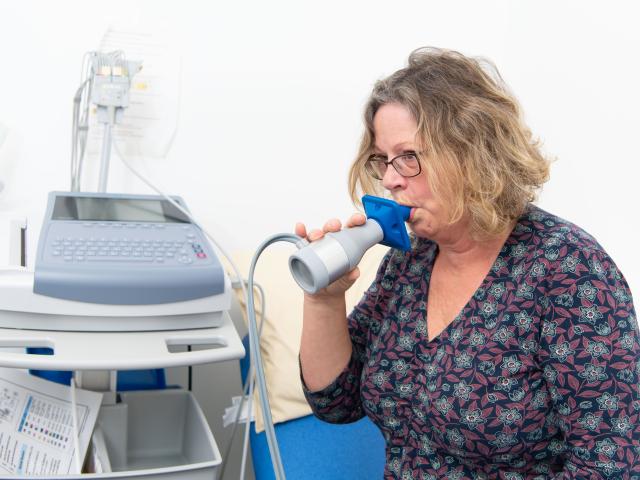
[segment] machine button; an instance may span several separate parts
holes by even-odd
[[[100,261],[112,263],[126,263],[135,262],[137,263],[142,262],[152,262],[154,258],[145,258],[141,257],[135,258],[115,258],[99,256],[87,258],[87,260],[92,261]]]

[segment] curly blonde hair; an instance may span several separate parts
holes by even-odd
[[[536,199],[536,192],[549,177],[549,162],[540,151],[540,142],[534,138],[526,125],[518,102],[508,90],[494,65],[486,60],[467,57],[455,51],[432,48],[422,48],[410,53],[407,67],[376,83],[366,105],[364,115],[365,128],[358,154],[349,171],[349,191],[354,202],[358,203],[362,193],[381,194],[383,185],[366,173],[365,163],[373,152],[375,142],[373,120],[378,109],[384,104],[397,103],[406,107],[416,119],[418,130],[416,138],[419,159],[433,193],[440,198],[447,211],[449,224],[453,224],[466,215],[469,219],[472,233],[477,238],[484,238],[503,233],[513,221],[523,213],[528,203]]]

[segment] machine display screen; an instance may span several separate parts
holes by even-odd
[[[88,197],[56,196],[52,217],[52,220],[103,221],[128,222],[181,223],[190,223],[189,219],[181,212],[166,200]]]

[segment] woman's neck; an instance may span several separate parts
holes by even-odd
[[[482,240],[478,240],[473,237],[469,228],[464,228],[464,225],[457,226],[453,226],[450,232],[445,236],[436,241],[438,248],[438,256],[437,260],[441,267],[445,267],[450,272],[459,272],[464,273],[473,265],[486,265],[491,266],[495,260],[515,225],[515,221],[509,225],[508,229],[498,235]]]

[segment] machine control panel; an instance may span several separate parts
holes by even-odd
[[[143,195],[53,192],[49,194],[48,206],[39,241],[35,269],[34,292],[53,297],[95,303],[131,305],[166,303],[189,300],[219,294],[224,291],[224,270],[203,233],[189,218],[163,197]],[[185,209],[184,202],[179,197],[171,197]]]

